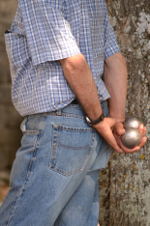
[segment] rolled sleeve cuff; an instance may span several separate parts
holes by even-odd
[[[43,63],[49,61],[54,61],[70,57],[74,55],[80,54],[81,53],[80,50],[77,45],[76,42],[70,39],[66,44],[64,43],[60,43],[59,48],[57,46],[53,45],[53,48],[50,44],[50,48],[48,45],[45,45],[49,43],[43,43],[42,46],[42,51],[41,48],[37,48],[36,53],[35,55],[35,51],[33,48],[31,51],[33,65],[37,65],[41,63]]]
[[[120,49],[118,45],[114,45],[114,43],[112,43],[109,48],[108,47],[105,51],[105,59],[106,59],[111,56],[115,54],[120,52]]]

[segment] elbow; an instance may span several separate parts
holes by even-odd
[[[122,68],[124,68],[124,74],[126,78],[127,79],[128,79],[128,75],[127,62],[125,57],[121,54],[120,55],[120,64],[122,64]]]
[[[109,70],[111,72],[120,70],[118,71],[124,71],[124,73],[123,74],[127,76],[128,72],[127,74],[127,65],[126,58],[120,53],[116,53],[105,60],[105,69]]]
[[[72,74],[75,72],[80,72],[84,71],[85,68],[87,64],[85,57],[81,54],[77,54],[79,55],[74,56],[61,60],[60,61],[62,67],[64,71]]]
[[[120,53],[118,53],[113,56],[117,59],[115,59],[118,64],[121,65],[121,64],[125,67],[127,68],[127,63],[126,58]]]
[[[119,63],[126,65],[128,65],[126,63],[126,59],[121,53],[117,53],[109,57],[105,60],[105,64],[108,66],[114,65],[113,64],[118,62]]]
[[[121,54],[117,54],[119,55],[117,56],[119,61],[127,67],[127,62],[125,57],[120,53]]]

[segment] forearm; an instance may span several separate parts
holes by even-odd
[[[109,100],[109,106],[110,116],[117,119],[118,120],[123,121],[125,118],[125,107],[126,103],[127,87],[127,68],[125,60],[123,56],[119,53],[116,54],[106,59],[105,63],[104,74],[104,79],[106,86],[108,89],[110,93],[111,97]]]
[[[94,120],[98,118],[102,113],[102,109],[100,103],[96,86],[94,81],[92,75],[91,71],[83,55],[79,54],[81,55],[74,56],[60,61],[61,64],[64,72],[64,75],[69,85],[75,94],[81,105],[88,116],[91,120]]]

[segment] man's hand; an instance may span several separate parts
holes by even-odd
[[[113,133],[114,127],[116,124],[116,120],[112,118],[108,117],[105,117],[103,121],[93,126],[93,128],[95,128],[98,133],[104,138],[109,145],[111,145],[114,150],[121,153],[122,152],[123,152],[120,146],[119,146]]]
[[[120,153],[124,153],[122,152],[128,153],[132,153],[137,151],[141,149],[145,144],[147,140],[146,133],[146,129],[142,123],[139,129],[139,130],[142,136],[142,138],[141,143],[137,146],[131,149],[126,148],[122,143],[120,138],[125,132],[125,130],[122,122],[118,122],[117,120],[110,117],[106,117],[103,121],[93,126],[101,136],[105,139],[107,143],[111,145],[114,150]]]
[[[142,137],[141,142],[139,145],[131,149],[126,148],[122,143],[120,138],[122,134],[123,135],[125,133],[125,129],[124,128],[123,123],[119,122],[117,122],[114,127],[114,131],[113,132],[117,142],[120,147],[124,152],[128,153],[132,153],[140,150],[145,144],[147,140],[146,133],[146,126],[145,128],[143,124],[142,123],[139,129],[139,133],[140,132]]]

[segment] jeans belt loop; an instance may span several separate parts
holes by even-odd
[[[58,109],[60,110],[56,110],[56,114],[57,116],[61,116],[62,114],[62,109]]]

